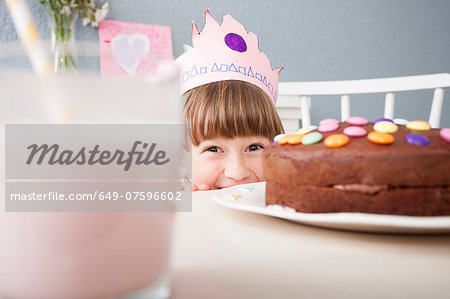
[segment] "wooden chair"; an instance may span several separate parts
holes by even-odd
[[[277,104],[277,109],[279,113],[286,131],[295,131],[299,126],[299,119],[302,119],[302,127],[307,127],[311,126],[310,110],[312,96],[327,95],[336,95],[340,96],[341,102],[341,121],[347,120],[350,116],[350,95],[376,93],[386,93],[385,100],[384,117],[394,119],[394,111],[395,93],[409,91],[434,89],[434,95],[431,110],[429,117],[429,122],[434,129],[439,127],[443,103],[444,93],[444,89],[450,87],[450,73],[436,74],[373,79],[330,81],[304,82],[280,82]]]

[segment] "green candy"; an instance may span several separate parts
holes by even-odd
[[[302,144],[307,145],[311,145],[316,143],[322,140],[323,136],[321,133],[317,132],[313,132],[304,136],[302,140]]]

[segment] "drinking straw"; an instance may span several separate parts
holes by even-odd
[[[41,77],[49,77],[53,75],[53,70],[51,61],[50,61],[45,47],[41,40],[27,4],[24,0],[5,0],[16,29],[22,44],[32,65],[34,72]],[[68,110],[59,99],[64,95],[53,85],[55,84],[43,84],[42,92],[45,96],[45,100],[44,104],[52,120],[58,123],[67,123],[71,121],[71,116]]]
[[[48,57],[47,52],[39,36],[39,34],[31,15],[30,11],[25,0],[5,0],[17,32],[29,59],[36,74],[40,76],[47,76],[52,74],[52,65]]]

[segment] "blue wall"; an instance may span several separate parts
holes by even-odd
[[[155,24],[170,25],[172,29],[175,57],[179,56],[183,51],[182,43],[190,44],[191,29],[189,20],[194,19],[200,30],[203,26],[203,12],[207,7],[219,21],[224,14],[229,12],[249,30],[255,32],[259,37],[261,50],[270,58],[273,67],[285,66],[280,76],[280,81],[305,81],[355,79],[450,72],[450,0],[423,1],[419,0],[280,0],[272,1],[250,0],[241,1],[231,0],[212,1],[198,0],[131,0],[109,0],[110,8],[109,19]],[[397,94],[396,116],[412,119],[427,119],[432,96],[431,92]],[[372,119],[383,116],[383,101],[381,96],[359,96],[352,98],[352,115],[362,115]],[[317,123],[321,118],[332,117],[339,118],[339,103],[336,98],[320,97],[312,102],[312,122]],[[15,41],[17,37],[3,1],[0,1],[0,42]],[[48,24],[38,0],[28,0],[42,35],[48,38]],[[78,19],[76,34],[78,40],[95,41],[99,37],[95,29],[83,27]],[[446,90],[444,108],[441,127],[450,127],[450,90]]]

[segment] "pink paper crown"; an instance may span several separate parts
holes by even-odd
[[[193,88],[209,83],[226,80],[239,80],[251,83],[259,87],[266,92],[275,105],[278,93],[278,74],[283,68],[272,69],[270,62],[265,54],[259,51],[257,36],[251,32],[248,33],[245,28],[230,15],[228,14],[223,17],[222,24],[217,23],[217,22],[207,9],[205,12],[205,26],[201,33],[192,20],[192,39],[193,47],[184,45],[186,51],[181,56],[177,58],[175,62],[182,70],[181,81],[181,92],[184,93]]]

